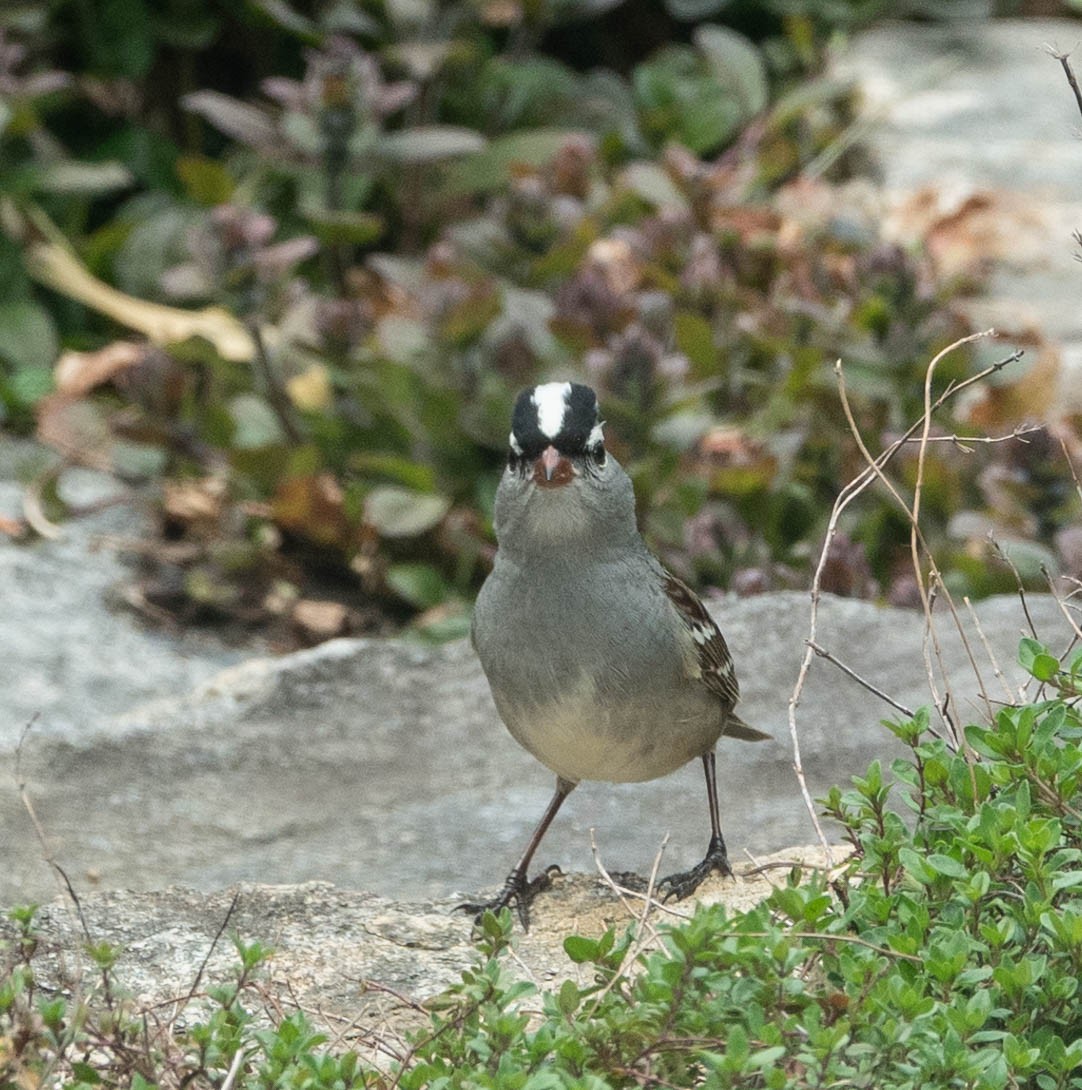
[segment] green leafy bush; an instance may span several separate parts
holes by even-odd
[[[508,407],[521,385],[570,374],[599,386],[613,446],[635,477],[646,534],[683,578],[743,590],[802,585],[831,500],[860,457],[836,405],[832,361],[844,357],[861,430],[879,437],[916,415],[925,359],[968,330],[949,305],[958,284],[939,281],[929,260],[881,241],[876,213],[820,179],[824,151],[844,179],[851,91],[816,75],[828,33],[877,13],[876,4],[671,5],[642,56],[617,27],[610,67],[574,66],[575,36],[608,35],[619,4],[576,3],[241,5],[115,3],[91,26],[84,5],[56,0],[0,18],[0,155],[17,166],[0,178],[0,277],[11,280],[0,313],[0,423],[36,433],[67,459],[110,469],[131,482],[162,481],[160,550],[144,550],[143,601],[189,620],[232,618],[264,625],[297,620],[298,600],[335,598],[347,608],[312,638],[415,616],[430,633],[458,634],[492,551],[489,509],[504,452]],[[980,595],[1002,585],[975,542],[974,521],[1036,544],[1034,574],[1078,509],[1065,464],[1003,447],[999,478],[986,478],[943,445],[929,456],[927,533],[946,548],[944,570],[961,590]],[[896,571],[907,530],[883,507],[848,525],[827,589],[906,599]],[[945,383],[967,373],[969,358],[958,352],[940,372]]]

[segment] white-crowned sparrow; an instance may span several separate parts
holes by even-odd
[[[714,747],[722,735],[753,741],[768,738],[734,714],[739,692],[731,657],[722,634],[694,592],[662,567],[638,534],[632,481],[605,448],[596,394],[587,386],[566,382],[543,384],[521,392],[514,407],[508,461],[495,499],[496,560],[476,602],[471,636],[501,716],[512,736],[557,775],[556,792],[522,855],[495,899],[460,906],[476,913],[515,904],[526,927],[529,901],[548,884],[547,873],[530,883],[527,871],[531,858],[565,798],[581,780],[636,782],[662,777],[697,757],[704,762],[712,836],[702,864],[662,880],[658,890],[665,898],[687,897],[713,869],[731,875],[719,819]]]

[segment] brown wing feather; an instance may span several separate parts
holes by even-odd
[[[698,679],[731,711],[739,699],[739,687],[731,655],[720,629],[694,591],[670,572],[664,571],[664,587],[669,599],[686,624],[694,642],[700,674]],[[753,728],[733,713],[729,717],[724,734],[748,740],[759,740],[771,737]]]
[[[731,707],[739,700],[739,688],[730,652],[719,628],[697,595],[683,582],[669,572],[665,572],[665,590],[670,600],[682,617],[689,628],[697,650],[702,682],[724,702]]]

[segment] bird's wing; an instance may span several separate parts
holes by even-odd
[[[723,734],[745,740],[762,740],[772,737],[746,723],[731,710],[739,699],[739,688],[731,655],[720,629],[694,591],[670,572],[664,569],[664,588],[670,601],[685,625],[690,637],[688,671],[710,690],[729,711]]]

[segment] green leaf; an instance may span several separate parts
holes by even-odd
[[[403,563],[389,566],[386,575],[386,583],[400,597],[418,610],[425,610],[441,604],[447,599],[450,593],[450,588],[440,572],[431,565],[420,563]]]
[[[687,199],[677,186],[668,173],[659,163],[652,161],[637,161],[629,164],[619,176],[620,183],[630,189],[639,198],[658,209],[686,210],[689,206]]]
[[[0,303],[0,359],[4,359],[19,369],[26,368],[42,369],[51,368],[55,361],[59,350],[58,336],[51,317],[44,307],[31,299],[24,299]],[[40,378],[34,378],[33,383],[34,388],[41,387]]]
[[[79,194],[94,196],[129,187],[134,183],[133,175],[123,164],[114,161],[104,162],[86,162],[74,160],[67,160],[48,165],[38,176],[39,189],[58,194],[75,195]]]
[[[320,36],[318,26],[309,18],[299,13],[282,0],[250,0],[254,7],[261,11],[283,29],[313,43],[318,42]]]
[[[376,143],[375,152],[397,164],[424,164],[481,152],[486,147],[487,141],[481,134],[472,129],[450,126],[420,126],[385,135]]]
[[[693,34],[694,43],[707,60],[717,83],[729,97],[739,104],[743,120],[747,120],[761,112],[768,104],[769,92],[765,64],[759,51],[753,43],[742,35],[728,28],[713,24],[706,24],[696,28]]]
[[[707,374],[717,365],[718,352],[711,323],[700,315],[691,311],[678,311],[673,317],[673,325],[677,348],[689,359],[699,374]]]
[[[927,865],[938,873],[949,877],[960,878],[965,877],[968,872],[965,866],[959,861],[950,856],[940,853],[931,853],[926,858]]]
[[[213,90],[200,90],[181,97],[181,105],[186,109],[201,116],[226,135],[246,145],[259,148],[274,147],[278,140],[276,128],[272,118],[263,110]]]
[[[349,466],[358,473],[371,476],[379,476],[410,488],[425,492],[435,491],[436,484],[435,473],[431,467],[399,455],[375,452],[358,451],[349,458]]]
[[[1058,658],[1050,653],[1044,645],[1029,637],[1025,637],[1020,641],[1019,650],[1019,663],[1036,679],[1042,681],[1052,681],[1059,672],[1060,664]]]
[[[578,1008],[581,998],[580,991],[574,981],[568,979],[563,982],[557,994],[556,1003],[558,1009],[565,1017],[570,1018]]]
[[[228,202],[232,197],[235,186],[233,178],[225,166],[218,161],[202,155],[191,154],[179,157],[176,163],[176,171],[188,196],[199,203],[208,206],[212,206]]]
[[[730,5],[733,0],[665,0],[665,6],[672,17],[678,21],[687,22],[697,22],[701,20],[714,17]]]
[[[257,395],[245,393],[236,396],[229,403],[228,407],[235,429],[232,441],[234,448],[244,450],[256,449],[278,445],[284,440],[284,434],[280,423],[274,411],[268,402]]]
[[[581,964],[594,960],[598,952],[598,941],[582,936],[572,934],[564,939],[563,946],[566,953],[573,962]]]
[[[32,409],[43,398],[48,396],[54,388],[51,367],[21,367],[7,380],[7,387],[18,403]]]
[[[324,208],[306,208],[305,213],[307,219],[316,235],[322,242],[332,244],[349,244],[363,246],[371,245],[383,234],[385,223],[382,217],[374,213],[343,210],[337,211]]]
[[[447,196],[457,196],[486,193],[503,187],[509,179],[513,167],[517,164],[533,168],[542,166],[554,157],[569,139],[591,139],[589,134],[577,130],[540,128],[511,133],[491,141],[484,150],[465,158],[450,167],[444,189]]]
[[[445,516],[451,505],[451,501],[448,497],[433,493],[419,492],[396,486],[381,486],[372,490],[365,499],[365,518],[383,537],[394,538],[418,536],[434,528]]]
[[[76,1061],[72,1063],[72,1074],[82,1083],[89,1085],[100,1085],[102,1081],[101,1075],[88,1063]]]

